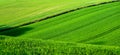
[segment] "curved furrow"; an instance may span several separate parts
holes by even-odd
[[[77,10],[84,9],[84,8],[92,7],[92,6],[98,6],[98,5],[106,4],[106,3],[113,3],[113,2],[117,2],[117,1],[113,1],[111,2],[111,1],[110,2],[102,2],[97,4],[91,4],[91,5],[89,5],[88,6],[86,5],[86,6],[82,6],[82,7],[81,6],[78,6],[78,8],[76,8],[75,7],[68,10],[67,8],[62,10],[62,8],[61,8],[61,12],[58,12],[57,10],[55,14],[52,15],[49,15],[49,14],[44,14],[42,15],[42,14],[38,14],[38,15],[36,15],[37,17],[28,17],[28,18],[35,19],[35,20],[24,23],[24,24],[18,26],[25,26],[26,25],[32,24],[37,22],[43,21],[51,18],[53,18],[57,16],[60,16],[67,13],[74,12],[74,11],[77,11]],[[48,16],[45,17],[42,17],[42,16],[44,16],[44,15],[48,15]],[[36,18],[38,18],[37,20]],[[28,20],[27,18],[26,20]],[[41,16],[38,16],[41,15]],[[65,10],[63,11],[63,10]],[[116,3],[117,4],[117,3]],[[119,4],[119,3],[118,4]],[[69,5],[70,6],[70,5]],[[64,6],[65,7],[65,6]],[[66,6],[67,7],[67,6]],[[75,8],[75,9],[74,9]],[[67,9],[67,10],[66,10]],[[58,13],[57,12],[58,12]],[[41,17],[41,18],[40,17]],[[25,19],[25,18],[24,19]]]
[[[60,24],[64,22],[71,21],[69,20],[75,19],[82,16],[95,12],[96,12],[103,9],[110,8],[111,6],[115,6],[119,4],[110,3],[112,4],[99,5],[95,7],[86,8],[81,10],[76,11],[69,13],[56,17],[55,17],[51,19],[40,22],[35,25],[36,27],[37,30],[39,28],[39,31],[41,28],[41,30],[46,28]],[[29,27],[34,25],[33,23],[33,25],[29,25]],[[36,31],[35,29],[34,31]],[[102,8],[99,8],[100,7]],[[41,26],[39,26],[39,25],[40,25]]]
[[[85,40],[91,39],[90,41],[92,40],[91,38],[95,39],[98,38],[94,35],[100,34],[104,33],[104,32],[109,30],[113,28],[119,24],[116,24],[116,22],[119,22],[119,18],[118,20],[114,20],[117,19],[116,16],[114,17],[111,16],[117,15],[115,14],[119,14],[119,9],[120,7],[119,2],[113,2],[115,3],[111,3],[103,5],[96,6],[83,9],[72,12],[62,15],[55,17],[57,16],[50,17],[53,19],[44,20],[46,21],[39,22],[29,25],[22,26],[16,27],[13,29],[9,30],[9,29],[3,32],[0,32],[0,35],[6,35],[15,37],[24,38],[22,37],[27,38],[36,38],[50,40],[48,39],[55,40],[65,41],[76,42],[80,42],[82,41],[83,43],[88,41]],[[109,23],[110,22],[112,23],[111,27]],[[106,24],[103,23],[107,23],[108,24]],[[113,18],[109,18],[111,17],[112,17]],[[114,18],[116,19],[111,19]],[[105,24],[104,25],[103,25],[101,24]],[[100,27],[102,28],[97,28]],[[48,18],[50,18],[49,16]],[[98,30],[99,29],[101,30]]]
[[[119,29],[120,29],[120,25],[118,25],[108,30],[96,35],[90,38],[80,41],[78,42],[85,42],[96,39],[97,38],[101,37],[110,33]],[[120,15],[120,14],[115,14],[114,16],[119,17]],[[110,15],[112,16],[114,15]]]
[[[106,32],[108,34],[104,34],[106,35],[101,34],[104,35],[98,38],[93,39],[85,42],[84,43],[94,44],[97,45],[101,45],[99,44],[104,45],[114,46],[112,45],[116,46],[120,46],[119,42],[120,44],[120,34],[119,36],[120,32],[120,28],[117,26],[114,28],[113,29],[115,30],[110,29],[113,31],[108,33]],[[116,27],[117,29],[116,31],[115,29]],[[119,23],[119,22],[118,21],[118,23]]]
[[[104,17],[104,19],[102,18],[103,19],[99,19],[89,23],[79,27],[77,27],[74,29],[70,30],[66,32],[64,32],[60,34],[53,36],[53,39],[55,36],[55,38],[60,36],[63,35],[67,35],[65,34],[70,33],[76,30],[81,29],[88,26],[101,21],[107,19],[107,18],[112,16],[112,15],[117,13],[112,13],[114,14]],[[50,38],[46,38],[48,39],[52,39],[51,36]],[[82,42],[84,42],[83,40]]]
[[[101,11],[90,14],[89,14],[89,16],[88,15],[80,17],[78,19],[76,19],[66,22],[60,24],[55,26],[53,26],[46,29],[41,30],[38,33],[41,33],[39,34],[41,36],[41,38],[46,39],[51,37],[53,37],[57,35],[57,39],[59,37],[59,35],[62,35],[62,33],[64,33],[65,32],[66,33],[66,32],[72,32],[70,30],[73,30],[76,29],[77,27],[81,27],[82,26],[84,27],[84,25],[88,24],[89,25],[88,23],[91,23],[91,24],[94,23],[94,21],[96,22],[96,20],[99,21],[99,20],[102,20],[104,17],[106,17],[106,16],[112,16],[110,14],[113,14],[116,13],[117,11],[116,12],[112,12],[106,15],[106,16],[103,16],[101,15],[102,17],[99,17],[99,18],[95,19],[94,20],[91,20],[91,18],[90,17],[94,17],[95,18],[94,16],[96,15],[92,15],[95,14],[98,15],[102,13],[99,13],[99,12],[101,12]],[[108,12],[108,11],[111,11],[112,8],[108,9],[109,10],[105,9],[105,10],[102,10]],[[116,6],[116,8],[114,8],[113,10],[120,6]],[[76,25],[81,23],[81,25]],[[48,35],[44,35],[44,34],[48,34]],[[63,29],[64,31],[61,30]],[[87,17],[89,17],[88,19]],[[86,20],[87,22],[85,22]],[[74,24],[76,24],[75,26]],[[47,31],[49,31],[48,33]],[[53,33],[55,33],[54,35]],[[106,10],[107,10],[107,11]],[[104,12],[103,13],[104,13]],[[97,13],[98,13],[98,14]],[[96,16],[97,17],[97,16]],[[83,21],[84,20],[84,21]],[[87,20],[88,20],[88,21]],[[91,20],[91,21],[90,21]],[[83,22],[83,23],[82,23]],[[72,25],[73,25],[73,26]],[[79,28],[78,28],[79,29]],[[36,32],[35,33],[36,33]]]
[[[51,34],[54,33],[54,30],[56,30],[55,28],[51,29],[51,33],[50,31],[49,28],[46,31],[44,30],[42,31],[41,29],[40,32],[39,31],[33,32],[31,34],[28,32],[29,34],[28,35],[29,38],[30,36],[36,36],[35,38],[37,38],[37,35],[38,35],[38,38],[49,38],[50,36],[53,36],[56,35],[57,32],[62,31],[62,29],[64,29],[64,28],[61,28],[60,27],[58,29],[61,29],[59,31],[55,32],[55,34]],[[116,9],[118,6],[112,10]],[[111,10],[107,11],[105,10],[107,12],[111,11]],[[114,12],[111,12],[112,15]],[[104,14],[101,15],[102,17]],[[91,16],[91,17],[94,17],[94,16]],[[98,14],[96,14],[97,12],[95,14],[98,15]],[[46,36],[45,34],[47,34]],[[105,12],[102,12],[105,13]],[[99,14],[100,15],[101,13]],[[64,25],[61,23],[61,24]],[[82,20],[84,22],[84,21]],[[112,8],[111,8],[112,9]],[[106,14],[107,14],[107,13]],[[96,17],[97,17],[97,16]],[[100,19],[100,18],[99,19]],[[89,20],[88,20],[89,21]],[[79,23],[79,22],[78,23]],[[68,25],[68,24],[67,24]],[[57,27],[57,26],[56,26]],[[61,26],[62,27],[62,26]],[[65,30],[64,30],[65,31]],[[49,32],[48,32],[49,31]],[[44,33],[44,34],[43,34]],[[26,35],[25,36],[26,36]]]
[[[109,18],[108,17],[106,21],[98,22],[98,24],[96,23],[85,28],[82,29],[80,29],[70,33],[63,35],[62,37],[59,37],[60,38],[56,37],[54,40],[58,39],[57,40],[61,40],[61,38],[63,38],[63,40],[66,40],[66,41],[80,41],[80,40],[82,41],[82,40],[84,40],[84,39],[92,38],[94,36],[108,30],[120,24],[118,22],[120,21],[119,19],[119,16],[116,16],[116,17],[111,18],[109,17]],[[66,38],[69,37],[69,38]],[[119,13],[118,13],[119,14]],[[111,17],[112,17],[112,16]],[[113,19],[114,18],[114,19]]]
[[[27,17],[27,19],[25,18],[23,18],[23,19],[13,23],[12,22],[8,23],[11,25],[8,26],[14,25],[18,23],[24,22],[21,20],[27,20],[32,19],[36,18],[35,19],[38,17],[32,17],[34,18]],[[38,21],[37,19],[36,21],[30,22],[20,25],[20,26],[25,25],[27,25],[35,22]],[[41,17],[39,16],[38,16],[39,18]],[[71,11],[72,11],[72,10],[71,9]],[[49,12],[48,11],[48,13],[49,13]],[[44,15],[43,14],[43,16],[44,16]],[[28,19],[28,18],[29,18],[30,19]]]
[[[86,20],[91,20],[92,19],[86,18],[85,20],[84,19],[85,17],[83,17],[83,19],[84,21],[81,20],[81,18],[78,19],[76,18],[76,19],[74,19],[74,20],[77,20],[75,22],[77,21],[78,23],[81,23],[79,22],[79,19],[81,20],[81,22],[86,23],[84,21],[86,21]],[[100,12],[103,10],[99,11],[99,12],[95,12],[95,13],[98,13],[97,15],[100,15],[101,13],[99,13]],[[67,26],[68,25],[68,23],[71,24],[71,23],[69,23],[69,20],[68,23],[65,22]],[[93,14],[89,14],[89,16],[94,14],[94,13]],[[28,34],[30,34],[30,32],[28,31]],[[110,8],[107,9],[106,10],[109,10]],[[32,27],[32,26],[28,26],[28,27]],[[42,32],[41,29],[37,29],[40,30]],[[12,30],[8,32],[12,32]],[[36,28],[36,26],[33,26],[34,27]],[[101,18],[99,18],[100,20]],[[73,20],[71,20],[72,22]],[[37,26],[37,28],[39,27]],[[53,28],[53,30],[55,29]],[[93,16],[90,16],[93,17]],[[73,25],[76,26],[73,24]],[[35,29],[32,29],[35,30]],[[62,25],[60,24],[60,25]],[[13,31],[13,32],[15,32]],[[41,33],[41,34],[43,34]],[[103,11],[104,11],[104,10]],[[87,15],[86,15],[87,16]],[[96,16],[97,17],[97,16]],[[89,22],[88,22],[89,23]],[[63,24],[63,23],[62,23]],[[27,27],[27,26],[26,27]],[[54,26],[53,26],[54,27]],[[57,27],[57,26],[56,26]],[[75,27],[76,28],[76,27]],[[49,29],[49,28],[48,28]],[[64,29],[64,28],[63,28]],[[44,29],[43,29],[44,30]],[[38,32],[38,31],[37,31]],[[44,31],[43,32],[44,32]],[[33,33],[33,32],[32,32]],[[40,33],[40,32],[39,32]],[[46,32],[47,33],[47,32]],[[62,33],[62,32],[61,33]],[[27,34],[26,34],[27,35]],[[52,36],[53,36],[53,35]]]
[[[0,6],[2,6],[2,4],[5,4],[7,5],[2,7],[0,7],[0,55],[31,55],[29,54],[38,55],[119,55],[120,53],[120,6],[120,2],[118,2],[118,0],[113,1],[109,0],[92,0],[94,1],[88,0],[78,0],[80,1],[72,0],[45,0],[41,1],[35,0],[8,0],[8,2],[2,3],[6,0],[0,0]],[[14,2],[12,1],[17,2],[8,6],[6,3],[9,3],[9,1]]]
[[[113,14],[116,14],[117,12],[114,13],[111,13],[111,15],[109,15],[101,19],[95,20],[95,23],[94,22],[92,22],[85,25],[85,26],[82,26],[82,28],[79,27],[75,29],[73,29],[73,31],[65,32],[66,33],[60,34],[56,36],[55,39],[53,38],[55,41],[56,39],[61,39],[61,38],[64,38],[65,39],[67,37],[67,34],[73,34],[71,35],[72,37],[76,37],[77,38],[77,37],[80,37],[80,33],[79,32],[77,34],[75,34],[75,36],[73,35],[74,32],[76,33],[76,31],[79,31],[88,26],[90,26],[90,25],[96,24],[97,22],[101,22],[102,20],[110,19],[110,18]],[[70,35],[68,35],[69,36],[68,40],[70,39]],[[84,31],[81,31],[81,33],[83,32],[85,34]],[[87,31],[87,29],[85,29]],[[96,34],[94,34],[95,36]],[[66,35],[64,36],[64,35]],[[77,35],[79,35],[77,36]],[[61,37],[61,36],[63,36]],[[97,26],[97,25],[96,25]],[[91,28],[92,29],[92,28]],[[92,33],[92,32],[91,32]],[[87,34],[87,33],[86,33]],[[82,34],[81,35],[82,35]],[[88,35],[87,35],[88,36]],[[87,37],[88,38],[88,37]],[[52,39],[52,38],[51,38]],[[77,40],[77,39],[76,39]],[[81,40],[82,40],[82,39]]]

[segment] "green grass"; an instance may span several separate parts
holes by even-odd
[[[33,54],[37,55],[41,54],[39,55],[92,55],[90,54],[95,55],[102,55],[100,54],[105,55],[119,55],[120,53],[120,47],[114,46],[100,46],[87,44],[75,43],[60,42],[54,41],[50,41],[50,40],[48,41],[32,39],[3,39],[5,40],[1,40],[0,43],[0,48],[1,46],[0,50],[1,48],[0,52],[3,52],[1,53],[0,54],[3,55],[29,55]]]
[[[80,0],[76,2],[76,0],[59,0],[61,1],[51,0],[52,1],[48,0],[41,1],[35,0],[16,0],[18,1],[14,0],[8,0],[8,2],[7,2],[3,0],[0,1],[1,2],[0,7],[1,5],[0,10],[0,19],[1,17],[0,21],[0,25],[13,26],[19,25],[24,23],[39,19],[43,18],[44,17],[56,14],[62,12],[72,9],[79,7],[87,6],[92,4],[96,4],[98,3],[110,1],[111,0],[93,0],[95,1],[87,0]],[[91,2],[86,2],[89,1]]]
[[[111,0],[97,0],[93,1],[89,0],[78,0],[80,1],[72,0],[62,0],[58,1],[54,0],[50,1],[50,0],[39,1],[35,0],[7,0],[10,2],[6,2],[5,0],[0,0],[0,30],[2,30],[6,28],[17,26],[19,27],[14,28],[9,30],[9,29],[4,31],[0,31],[0,55],[33,55],[31,54],[40,55],[120,55],[120,37],[119,39],[120,33],[120,23],[119,25],[120,19],[120,2],[115,2],[104,4],[93,6],[77,10],[63,14],[58,16],[52,17],[48,19],[23,26],[22,26],[18,26],[21,25],[25,23],[30,22],[37,20],[39,20],[45,17],[53,16],[62,12],[77,8],[88,6],[92,4],[97,4],[110,1]]]
[[[33,38],[38,39],[38,38],[46,40],[53,40],[66,41],[70,42],[87,43],[97,44],[110,45],[115,45],[119,46],[119,40],[115,40],[117,39],[115,38],[119,38],[119,33],[120,28],[119,25],[120,27],[119,21],[120,23],[120,16],[119,12],[120,14],[119,8],[120,10],[120,4],[119,2],[115,2],[113,3],[102,5],[97,6],[93,7],[87,8],[73,12],[66,14],[50,19],[40,22],[39,22],[26,26],[15,29],[9,30],[2,33],[3,34],[11,36],[13,36],[21,38]],[[112,42],[114,41],[109,42],[111,39],[116,41],[117,42]],[[97,38],[97,41],[92,41],[95,40],[96,40]],[[114,33],[114,32],[118,32],[118,33]],[[107,38],[102,38],[105,37]],[[30,31],[27,31],[28,30]],[[17,32],[18,31],[20,32]],[[110,35],[111,34],[113,35]]]

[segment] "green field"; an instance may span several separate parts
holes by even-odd
[[[7,2],[4,0],[0,0],[0,54],[3,55],[120,55],[120,8],[120,3],[119,1],[105,0],[92,0],[94,1],[88,0],[78,0],[80,1],[74,0],[62,0],[58,1],[54,0],[46,0],[42,1],[32,0],[8,0],[8,2]]]
[[[9,26],[13,25],[17,25],[32,21],[33,20],[39,19],[44,17],[52,15],[65,11],[79,7],[81,7],[88,6],[88,5],[100,3],[106,1],[111,1],[109,0],[101,0],[103,1],[99,0],[94,1],[88,0],[79,0],[81,1],[73,0],[64,0],[66,1],[62,0],[58,1],[54,0],[51,1],[47,0],[42,1],[32,0],[34,1],[30,0],[8,0],[8,2],[7,2],[3,0],[0,1],[1,2],[0,7],[1,5],[0,10],[0,18],[2,18],[0,21],[0,25],[9,25]],[[86,2],[89,1],[91,2]],[[54,1],[56,2],[53,2]]]

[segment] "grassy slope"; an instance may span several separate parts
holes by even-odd
[[[120,14],[119,16],[120,10],[119,12],[120,7],[120,3],[119,2],[115,2],[115,3],[108,4],[96,6],[95,7],[87,8],[73,12],[56,17],[55,17],[52,19],[50,19],[40,22],[34,24],[19,28],[7,31],[2,33],[1,31],[0,34],[7,35],[9,35],[4,37],[8,37],[12,38],[13,37],[24,38],[22,39],[9,39],[1,40],[5,38],[3,37],[0,37],[0,54],[3,55],[3,54],[6,55],[11,54],[11,55],[15,54],[19,55],[34,54],[41,54],[46,55],[50,54],[55,55],[64,55],[68,54],[71,55],[102,55],[119,55],[120,53],[119,40],[119,32],[120,28],[119,24],[120,20]],[[77,43],[76,43],[56,42],[60,40],[61,41],[75,42],[79,42],[79,44]],[[39,40],[37,39],[54,40],[58,40],[56,41],[47,41]],[[116,45],[114,46],[102,46],[99,44],[105,45]],[[81,41],[83,43],[91,43],[89,44],[80,44]],[[99,45],[89,45],[91,44],[97,44]],[[3,4],[0,4],[0,6],[3,6],[4,2]],[[32,39],[30,38],[36,38],[34,39],[30,40]],[[25,38],[29,38],[28,39],[24,39]],[[16,2],[14,0],[12,1]],[[21,1],[23,2],[25,0]],[[23,21],[25,21],[24,19]],[[88,12],[85,12],[86,11]],[[96,18],[97,17],[99,18]],[[87,34],[89,35],[86,35]],[[114,41],[111,41],[112,40]]]
[[[8,0],[8,2],[5,1],[7,0],[1,0],[0,3],[0,25],[4,25],[8,26],[17,25],[32,21],[33,20],[40,19],[44,17],[52,15],[58,13],[68,10],[73,9],[79,7],[87,6],[87,5],[100,3],[102,2],[109,1],[111,0],[93,0],[95,1],[87,0],[78,0],[80,1],[76,0],[58,0],[60,1],[52,0],[44,0],[42,1],[38,0],[40,1],[36,0]],[[91,2],[86,2],[89,1]]]
[[[119,12],[120,14],[119,8],[120,10],[120,3],[118,2],[114,2],[116,3],[113,3],[102,5],[97,6],[89,8],[87,8],[73,12],[63,15],[56,17],[52,19],[47,20],[37,23],[23,27],[7,31],[2,33],[2,34],[10,36],[14,36],[22,38],[24,37],[25,38],[34,38],[39,39],[37,38],[48,40],[56,40],[72,42],[87,43],[94,44],[111,45],[120,46],[119,41],[119,32],[120,28],[119,30],[120,23],[119,25],[120,19],[119,20],[120,16]],[[26,30],[30,29],[29,30],[29,31]],[[24,29],[24,34],[23,32]],[[88,12],[85,12],[86,11]],[[114,41],[111,41],[112,40]]]
[[[70,43],[65,42],[49,41],[40,40],[36,39],[38,40],[34,39],[4,39],[3,41],[3,36],[1,41],[0,39],[0,48],[1,46],[0,51],[0,55],[15,55],[13,54],[18,55],[29,55],[33,54],[37,55],[41,54],[39,55],[92,55],[90,54],[95,55],[102,55],[100,54],[105,55],[119,55],[120,53],[120,47],[110,46],[101,46],[86,44]]]

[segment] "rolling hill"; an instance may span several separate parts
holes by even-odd
[[[0,2],[1,2],[0,7],[1,5],[0,10],[0,18],[3,18],[1,19],[0,20],[0,25],[13,26],[19,25],[24,23],[39,19],[41,19],[47,16],[53,15],[59,13],[72,9],[79,7],[82,7],[87,6],[93,4],[97,4],[103,2],[107,2],[111,0],[97,0],[93,1],[89,0],[79,0],[81,1],[75,0],[64,0],[66,1],[62,0],[58,1],[54,0],[51,1],[47,0],[39,1],[41,0],[37,1],[39,0],[7,0],[9,2],[6,2],[6,0],[2,0]],[[91,2],[86,2],[89,1]],[[56,2],[53,2],[54,1]]]
[[[120,33],[120,23],[119,25],[120,19],[120,3],[119,1],[103,0],[93,0],[95,1],[87,0],[78,0],[80,1],[72,0],[64,0],[57,1],[55,0],[51,1],[47,0],[42,1],[32,0],[34,1],[28,0],[23,0],[19,1],[13,0],[8,0],[11,2],[6,2],[1,0],[0,9],[0,48],[1,46],[0,51],[1,55],[5,54],[6,55],[10,54],[19,55],[29,55],[33,54],[38,55],[83,55],[119,55],[120,53],[120,37],[119,39]]]

